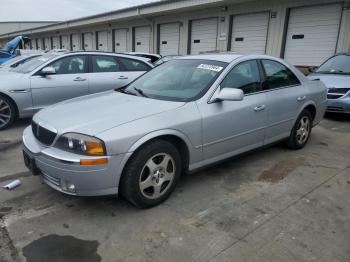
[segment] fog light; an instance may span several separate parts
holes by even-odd
[[[68,191],[73,192],[71,193],[75,193],[76,192],[76,188],[74,184],[70,183],[68,183]]]
[[[65,191],[72,192],[70,193],[74,193],[76,192],[76,188],[74,184],[66,180],[62,179],[61,178],[60,185],[62,190]]]

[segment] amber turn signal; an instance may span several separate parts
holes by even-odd
[[[85,166],[102,165],[107,164],[108,162],[108,158],[98,158],[96,159],[81,159],[80,161],[80,165]]]

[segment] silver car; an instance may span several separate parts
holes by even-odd
[[[37,53],[39,54],[21,55],[16,57],[5,62],[0,65],[0,73],[5,72],[6,72],[19,66],[35,58],[37,58],[43,54]],[[0,77],[0,82],[1,80],[1,75]]]
[[[318,69],[313,72],[308,77],[313,80],[317,79],[322,81],[326,85],[328,89],[328,101],[327,112],[344,113],[350,114],[350,53],[340,53],[330,58],[319,67]]]
[[[22,118],[31,116],[39,110],[55,103],[72,98],[122,87],[129,83],[154,67],[147,59],[133,56],[118,54],[99,52],[76,52],[62,53],[52,52],[27,62],[5,73],[0,74],[0,130],[8,127],[13,123],[16,118]]]
[[[34,116],[31,126],[25,129],[23,137],[25,163],[33,173],[42,177],[43,181],[53,188],[66,194],[88,196],[121,194],[132,203],[139,207],[149,207],[159,204],[167,198],[173,190],[182,172],[190,172],[247,151],[284,139],[291,149],[300,149],[307,143],[313,126],[319,123],[323,117],[327,103],[326,88],[320,81],[310,81],[297,70],[279,59],[268,56],[254,55],[213,54],[184,57],[172,60],[155,68],[130,84],[125,88],[70,100],[55,105],[41,111]]]

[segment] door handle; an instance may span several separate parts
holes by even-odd
[[[86,79],[85,78],[77,77],[73,80],[76,81],[86,81]]]
[[[300,102],[305,100],[306,98],[306,96],[300,96],[302,97],[298,97],[297,100],[298,101]]]
[[[261,105],[256,107],[255,106],[254,111],[258,112],[263,110],[267,107],[265,105]]]
[[[125,80],[129,78],[125,76],[119,76],[118,79]]]

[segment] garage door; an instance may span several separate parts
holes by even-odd
[[[52,49],[59,49],[60,47],[59,41],[59,37],[52,37]]]
[[[342,8],[340,4],[336,4],[332,5],[324,5],[291,9],[290,14],[286,39],[285,54],[285,59],[289,62],[295,65],[306,66],[317,66],[335,53],[337,42],[341,17]]]
[[[46,50],[50,50],[51,48],[51,38],[47,37],[48,38],[44,38],[44,49]]]
[[[93,50],[93,33],[84,33],[83,35],[84,45],[83,49],[86,50]]]
[[[37,40],[36,38],[37,46],[38,51],[39,50],[43,50],[43,46],[42,39],[38,38]]]
[[[145,26],[143,27],[136,27],[134,33],[134,40],[135,52],[150,52],[150,41],[151,29],[149,26]]]
[[[127,52],[127,29],[118,29],[114,30],[114,48],[115,52]]]
[[[265,12],[263,13],[249,14],[241,15],[237,15],[233,16],[232,25],[231,50],[232,51],[240,53],[246,53],[265,54],[266,45],[268,28],[269,20],[269,13]]]
[[[62,36],[61,37],[61,47],[62,49],[66,49],[70,50],[69,40],[69,36],[68,35],[64,35]]]
[[[81,50],[81,42],[80,35],[78,34],[72,34],[72,50],[74,51]]]
[[[97,32],[98,45],[97,49],[103,51],[109,51],[108,36],[108,31],[99,31],[101,32]]]
[[[179,54],[180,34],[180,24],[178,23],[171,23],[167,24],[161,24],[159,27],[159,51],[161,55],[177,55]]]
[[[218,24],[218,18],[210,18],[206,19],[194,20],[191,23],[191,45],[190,54],[197,54],[201,52],[209,51],[213,51],[217,50],[217,46]]]

